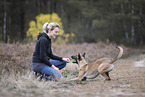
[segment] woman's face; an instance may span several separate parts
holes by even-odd
[[[51,31],[50,30],[50,34],[49,32],[50,37],[56,38],[57,34],[58,36],[59,29],[60,28],[56,27]]]

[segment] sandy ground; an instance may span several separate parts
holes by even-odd
[[[104,82],[102,76],[98,76],[98,77],[92,80],[82,81],[83,82],[78,82],[69,90],[65,90],[63,93],[63,97],[65,96],[70,97],[145,97],[145,59],[141,59],[132,57],[131,58],[118,60],[114,65],[115,65],[115,68],[110,74],[112,80],[110,81],[106,81]],[[53,96],[55,95],[56,97],[56,92],[58,92],[59,91],[55,91]],[[63,92],[59,93],[62,94],[62,93]]]
[[[115,68],[110,74],[110,75],[112,79],[113,80],[104,82],[102,77],[101,76],[93,80],[91,80],[84,82],[84,85],[80,85],[75,88],[74,87],[74,92],[79,95],[79,97],[83,96],[84,97],[145,97],[145,59],[139,61],[135,61],[132,59],[127,59],[129,60],[123,59],[122,60],[118,60],[115,64]],[[85,84],[86,83],[88,84]]]
[[[135,56],[128,58],[121,59],[114,63],[115,67],[113,71],[110,72],[111,81],[103,81],[103,78],[100,74],[97,78],[90,80],[78,82],[72,81],[68,81],[61,83],[60,84],[60,85],[51,89],[48,93],[37,95],[38,94],[33,95],[33,93],[17,93],[11,92],[13,93],[4,93],[0,92],[0,97],[10,97],[8,96],[15,97],[56,97],[145,97],[145,59],[143,58],[145,55],[143,55],[140,59],[140,57],[138,58]],[[58,81],[57,84],[59,83]],[[1,89],[0,91],[2,91]],[[8,90],[7,92],[9,92]]]

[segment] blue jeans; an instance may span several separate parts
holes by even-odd
[[[53,80],[60,79],[62,77],[61,73],[60,73],[56,70],[51,67],[50,67],[46,65],[40,72],[40,73],[45,74],[46,78],[49,79]],[[60,70],[66,66],[67,62],[65,61],[54,60],[50,60],[50,64],[51,63],[55,66],[59,68],[59,70]]]

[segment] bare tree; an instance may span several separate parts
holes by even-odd
[[[3,35],[4,33],[3,38],[4,36],[4,42],[7,43],[7,35],[6,28],[7,16],[6,6],[7,0],[4,0],[4,30]]]
[[[123,18],[123,27],[125,32],[125,36],[128,43],[129,43],[129,37],[128,34],[129,36],[127,29],[127,25],[125,24],[125,20]],[[124,6],[123,1],[120,6],[121,8],[121,13],[123,17],[125,15],[124,10]]]
[[[135,31],[134,24],[132,21],[131,30],[131,43],[133,43],[135,35]],[[133,16],[134,14],[134,0],[132,0],[131,13]]]

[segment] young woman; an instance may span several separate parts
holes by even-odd
[[[37,35],[37,40],[34,53],[33,53],[32,70],[37,73],[39,73],[45,75],[47,75],[45,76],[49,78],[47,79],[51,79],[54,80],[59,79],[63,77],[60,72],[59,70],[60,70],[66,66],[67,62],[70,62],[69,58],[65,58],[54,55],[51,48],[51,40],[52,38],[56,38],[57,34],[58,36],[59,29],[59,25],[57,23],[53,22],[49,23],[48,25],[47,21],[43,26],[43,33],[39,33],[38,37]]]

